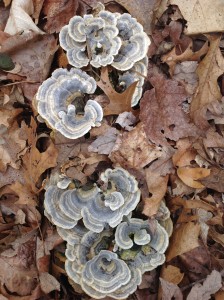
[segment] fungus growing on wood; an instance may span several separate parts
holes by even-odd
[[[103,117],[103,112],[101,107],[95,100],[89,100],[84,104],[84,95],[94,93],[96,89],[96,84],[95,80],[83,71],[73,68],[70,71],[60,68],[53,72],[51,77],[42,83],[38,90],[36,97],[37,101],[37,108],[40,115],[47,123],[52,128],[58,131],[67,138],[76,139],[86,134],[93,126],[100,126],[100,122]]]

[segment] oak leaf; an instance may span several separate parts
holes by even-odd
[[[104,92],[108,97],[110,101],[110,103],[103,108],[104,114],[104,116],[115,114],[113,115],[119,115],[119,114],[124,112],[125,111],[130,111],[131,109],[131,102],[133,94],[137,85],[138,81],[132,83],[123,93],[119,93],[114,90],[110,83],[110,81],[108,73],[108,68],[106,67],[102,67],[101,72],[101,77],[100,81],[97,82],[97,84]]]
[[[58,152],[53,143],[51,139],[47,148],[44,152],[41,152],[37,149],[36,144],[38,139],[36,135],[36,130],[37,126],[34,119],[32,117],[31,119],[30,127],[26,126],[28,125],[23,124],[24,132],[27,136],[27,140],[29,147],[29,149],[23,157],[24,175],[27,183],[31,188],[32,192],[37,192],[38,190],[37,184],[39,180],[41,175],[48,169],[56,166],[57,162],[57,158]]]
[[[199,78],[199,82],[198,87],[193,97],[190,108],[190,113],[191,117],[196,125],[200,128],[205,130],[209,128],[209,125],[207,121],[206,114],[209,104],[210,106],[213,102],[220,101],[222,97],[217,81],[218,77],[223,74],[224,70],[224,59],[222,55],[219,47],[221,35],[215,34],[213,35],[208,35],[208,37],[210,44],[207,54],[201,62],[200,62],[196,71]]]

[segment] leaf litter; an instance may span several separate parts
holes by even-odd
[[[110,68],[104,67],[98,75],[91,71],[96,77],[98,87],[95,99],[103,106],[104,119],[101,127],[92,129],[89,134],[76,140],[66,139],[46,126],[37,116],[35,105],[35,94],[40,84],[58,67],[67,67],[68,63],[63,51],[58,45],[58,33],[73,15],[82,15],[93,10],[97,2],[92,0],[66,1],[13,0],[0,2],[0,51],[2,59],[0,69],[0,260],[0,299],[91,299],[75,287],[71,287],[64,271],[64,244],[54,228],[43,215],[44,188],[49,182],[49,178],[66,179],[69,184],[86,184],[99,179],[99,174],[107,167],[120,166],[126,169],[137,178],[143,196],[137,212],[143,217],[150,220],[157,217],[161,203],[165,201],[170,210],[173,223],[173,232],[166,255],[166,262],[162,267],[145,274],[138,290],[127,299],[185,299],[190,300],[223,299],[223,276],[224,262],[223,258],[224,238],[223,216],[224,208],[224,172],[223,168],[224,126],[223,75],[224,71],[223,46],[223,25],[220,21],[224,11],[217,0],[208,10],[209,1],[193,1],[189,7],[188,1],[169,0],[113,1],[101,1],[112,12],[128,12],[142,24],[152,41],[148,52],[149,60],[148,72],[139,106],[132,108],[131,101],[137,82],[132,83],[125,92],[118,92],[111,80]]]

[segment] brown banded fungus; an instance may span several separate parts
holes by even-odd
[[[82,110],[78,110],[79,105],[83,100],[85,94],[91,94],[95,92],[96,88],[96,84],[95,80],[83,71],[74,68],[69,71],[65,69],[60,68],[53,72],[51,77],[42,83],[38,90],[36,97],[37,101],[37,108],[40,115],[48,124],[52,128],[58,131],[67,138],[74,139],[78,138],[86,134],[93,126],[100,126],[100,123],[103,117],[103,111],[100,105],[95,100],[88,100],[84,107],[84,113]]]
[[[106,190],[103,191],[95,185],[89,190],[85,190],[81,188],[77,189],[69,189],[64,191],[55,186],[50,186],[46,189],[44,206],[46,214],[52,222],[59,227],[66,229],[73,229],[81,218],[86,228],[94,232],[102,232],[108,225],[113,228],[117,226],[122,221],[123,217],[129,215],[136,207],[140,199],[140,191],[138,187],[138,184],[134,177],[122,168],[116,168],[113,170],[108,168],[105,172],[101,174],[101,179],[107,186]]]

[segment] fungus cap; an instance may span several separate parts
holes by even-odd
[[[38,112],[51,128],[55,129],[67,138],[74,139],[78,138],[86,134],[93,126],[100,126],[100,123],[103,117],[103,111],[100,105],[95,100],[88,100],[84,108],[84,113],[77,112],[78,105],[84,100],[82,100],[85,94],[91,94],[95,92],[96,86],[95,80],[83,71],[74,68],[69,71],[61,68],[53,72],[51,78],[47,79],[39,88],[36,96]]]

